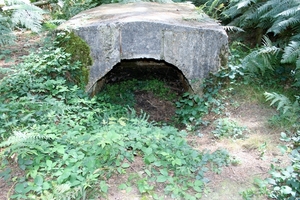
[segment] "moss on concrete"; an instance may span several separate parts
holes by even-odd
[[[92,64],[92,59],[90,55],[90,48],[87,43],[78,36],[73,32],[69,33],[68,33],[61,39],[60,44],[65,50],[67,53],[71,54],[72,62],[80,61],[82,65],[80,71],[75,76],[76,81],[78,82],[80,86],[85,86],[88,82],[90,67]]]

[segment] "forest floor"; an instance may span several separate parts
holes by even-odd
[[[227,105],[224,112],[227,118],[233,121],[237,122],[238,126],[247,128],[246,139],[230,139],[226,138],[220,139],[216,139],[211,132],[215,129],[214,125],[212,124],[198,131],[198,134],[192,133],[185,139],[196,149],[200,151],[207,151],[213,152],[218,149],[224,149],[228,151],[230,156],[237,161],[234,165],[223,167],[220,173],[216,174],[211,172],[205,175],[209,180],[205,188],[202,200],[243,200],[242,192],[247,193],[247,189],[250,192],[255,186],[255,179],[264,179],[268,177],[271,163],[282,166],[287,165],[289,161],[286,155],[281,154],[277,146],[281,144],[280,137],[280,130],[272,127],[268,121],[277,112],[266,104],[263,104],[253,99],[249,99],[241,95],[231,96],[230,101]],[[151,199],[152,198],[140,196],[136,187],[132,191],[118,190],[119,185],[127,180],[129,176],[118,176],[111,179],[109,183],[110,189],[108,199],[113,200]],[[142,158],[136,158],[135,163],[126,173],[130,175],[142,171],[144,166]],[[162,108],[166,110],[158,109],[159,104],[153,106],[152,111],[152,115],[160,115],[160,113],[167,113],[174,108],[166,103]],[[223,117],[211,114],[205,117],[211,121],[213,121]],[[149,99],[149,95],[144,95],[148,98],[140,101],[160,102],[160,107],[162,102],[158,99]],[[266,197],[260,196],[252,199],[267,199]],[[169,197],[164,195],[164,199],[172,199]],[[160,193],[163,197],[163,191],[155,191]]]
[[[289,161],[286,155],[282,155],[277,147],[282,142],[279,140],[281,130],[272,127],[268,121],[277,112],[267,104],[255,99],[251,93],[251,89],[245,88],[249,91],[240,91],[226,98],[225,105],[224,114],[220,116],[211,114],[205,117],[211,121],[214,121],[221,117],[225,117],[236,122],[240,127],[246,127],[248,136],[244,139],[216,139],[211,133],[215,128],[213,124],[203,128],[196,134],[192,133],[185,139],[196,149],[200,151],[207,150],[212,152],[218,149],[224,149],[228,151],[231,157],[236,160],[234,165],[223,167],[221,172],[217,174],[211,172],[205,175],[209,180],[205,187],[202,200],[238,200],[243,199],[241,192],[248,190],[254,187],[254,181],[256,177],[262,179],[267,178],[271,163],[276,163],[282,165],[286,165]],[[20,62],[23,55],[27,55],[32,49],[36,49],[40,45],[38,36],[33,36],[27,33],[23,33],[18,35],[16,44],[7,49],[1,49],[0,68],[7,68]],[[119,190],[118,186],[122,183],[126,182],[131,174],[135,174],[143,170],[144,164],[142,158],[136,157],[135,162],[128,170],[126,175],[112,177],[109,181],[109,193],[106,199],[113,200],[126,200],[151,199],[151,196],[141,196],[137,188],[133,187],[131,191]],[[136,93],[137,110],[143,109],[151,116],[153,120],[159,119],[163,116],[164,119],[171,119],[175,113],[175,106],[170,102],[161,100],[150,93]],[[14,185],[7,183],[0,179],[0,200],[8,199],[12,193]],[[23,173],[16,166],[14,170],[14,177]],[[154,191],[164,197],[163,191]],[[260,197],[256,199],[266,199],[266,197]],[[170,199],[170,197],[165,196],[165,199]]]

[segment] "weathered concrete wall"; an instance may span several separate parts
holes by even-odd
[[[88,92],[92,92],[96,82],[106,75],[113,67],[123,59],[152,58],[158,60],[163,60],[175,66],[181,70],[195,92],[201,91],[200,84],[202,79],[207,77],[210,72],[216,72],[222,66],[226,65],[227,59],[228,40],[226,32],[216,23],[210,20],[197,14],[193,5],[185,3],[177,4],[164,4],[150,3],[142,2],[144,3],[122,4],[114,4],[104,5],[81,13],[59,27],[59,29],[70,29],[87,42],[90,47],[93,64],[90,68],[89,79],[86,89]]]

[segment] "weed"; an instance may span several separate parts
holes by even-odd
[[[212,131],[213,135],[217,138],[221,138],[223,137],[227,138],[240,139],[244,139],[245,137],[244,133],[247,129],[244,127],[238,126],[236,122],[233,121],[228,118],[223,118],[216,120],[214,123],[216,127],[215,130]]]
[[[256,192],[255,189],[248,189],[246,190],[241,192],[242,198],[245,200],[253,200],[251,199],[255,196]]]
[[[267,148],[267,142],[265,142],[259,146],[258,150],[260,154],[259,155],[260,159],[264,160],[264,156]]]
[[[294,136],[288,138],[286,134],[282,134],[283,138],[281,139],[287,141],[293,141],[294,145],[293,144],[292,149],[290,155],[291,161],[291,165],[290,165],[285,168],[277,168],[276,166],[272,165],[271,164],[271,168],[270,175],[271,173],[271,178],[267,178],[266,180],[272,187],[271,191],[270,192],[270,196],[271,198],[280,199],[299,199],[300,197],[300,181],[299,177],[300,163],[299,143],[300,139],[300,131],[297,131]]]
[[[11,57],[12,51],[8,49],[4,50],[1,50],[0,59],[1,61],[2,59],[6,61],[4,62],[8,62],[12,61],[12,55]]]
[[[234,166],[237,166],[241,164],[241,160],[235,157],[232,157],[230,162],[232,162],[230,163]]]
[[[185,93],[180,100],[176,102],[176,116],[178,121],[186,126],[189,130],[193,131],[197,129],[202,125],[207,126],[210,122],[203,120],[203,116],[204,116],[210,112],[214,112],[216,114],[220,114],[224,108],[224,104],[223,106],[222,100],[219,95],[219,92],[222,86],[222,84],[216,80],[219,76],[213,76],[213,77],[206,79],[202,85],[204,93],[201,97],[195,94]]]

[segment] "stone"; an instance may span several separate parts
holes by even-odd
[[[58,29],[72,31],[84,40],[90,47],[90,53],[93,63],[89,68],[89,79],[86,88],[87,92],[93,93],[97,86],[97,82],[103,78],[115,65],[123,60],[138,59],[146,58],[164,61],[173,65],[181,71],[190,85],[191,89],[196,93],[201,93],[201,81],[211,73],[218,71],[221,66],[225,66],[227,62],[228,44],[228,38],[226,33],[220,25],[199,11],[191,3],[172,3],[162,4],[150,2],[137,2],[139,3],[119,4],[109,4],[100,6],[80,13],[61,25]]]

